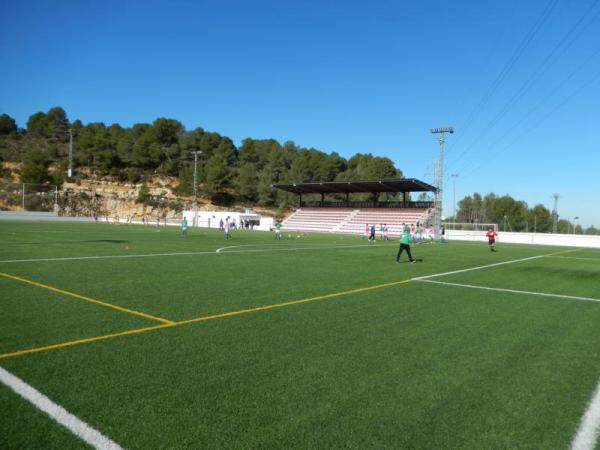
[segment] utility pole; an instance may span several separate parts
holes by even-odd
[[[552,213],[553,221],[553,232],[555,235],[558,231],[558,216],[557,207],[558,203],[559,195],[560,194],[557,193],[553,194],[554,200],[554,209]]]
[[[454,127],[443,127],[441,128],[434,128],[430,130],[431,133],[439,135],[438,139],[439,145],[439,156],[435,168],[435,184],[436,188],[435,197],[435,214],[434,218],[435,234],[436,237],[441,238],[441,221],[442,207],[443,185],[443,171],[444,153],[445,133],[454,133]]]
[[[457,173],[453,174],[450,175],[453,179],[453,207],[454,205],[453,212],[453,223],[457,222],[456,221],[456,178],[460,175]]]
[[[68,166],[67,177],[70,178],[73,176],[73,137],[72,128],[69,128],[68,133],[69,131],[69,151]]]
[[[196,226],[197,218],[197,167],[198,155],[203,153],[200,151],[192,151],[191,154],[194,155],[194,161],[193,184],[193,212],[194,210],[193,226]]]

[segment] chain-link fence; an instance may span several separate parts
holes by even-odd
[[[17,210],[39,212],[57,212],[58,208],[58,187],[54,185],[50,185],[29,183],[19,183],[0,181],[0,210]]]

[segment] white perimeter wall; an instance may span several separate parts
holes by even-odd
[[[187,220],[189,225],[201,227],[214,228],[218,229],[219,227],[220,220],[225,221],[228,216],[232,222],[235,218],[235,223],[239,228],[240,220],[240,216],[248,216],[244,213],[227,211],[198,211],[194,213],[194,211],[187,210],[183,211],[183,215]],[[260,222],[258,226],[254,226],[254,230],[259,230],[268,231],[272,229],[274,225],[274,220],[272,217],[264,216],[257,216],[260,217]],[[194,221],[194,214],[196,217],[196,221]]]
[[[500,244],[504,242],[509,243],[547,245],[595,248],[600,248],[600,236],[577,235],[567,234],[526,233],[508,232],[498,232],[497,242]],[[488,242],[484,231],[475,231],[445,230],[449,240],[462,240]]]

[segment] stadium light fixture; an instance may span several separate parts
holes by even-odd
[[[430,131],[435,134],[440,133],[448,133],[453,134],[454,132],[454,128],[452,127],[442,127],[438,128],[432,128]]]

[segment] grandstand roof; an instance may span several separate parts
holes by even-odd
[[[435,192],[436,188],[428,183],[415,179],[383,179],[385,180],[362,181],[313,182],[301,183],[283,183],[273,184],[274,187],[297,194],[306,194],[315,193],[319,194],[336,193],[358,193],[365,192],[369,193],[394,192]]]

